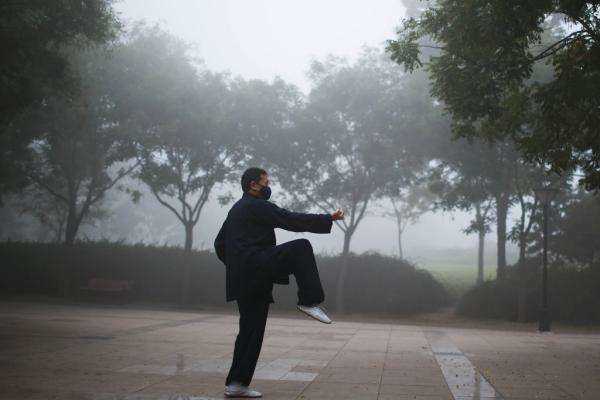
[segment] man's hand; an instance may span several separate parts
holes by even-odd
[[[341,209],[337,209],[334,213],[331,214],[332,218],[332,220],[340,220],[344,218],[344,213]]]

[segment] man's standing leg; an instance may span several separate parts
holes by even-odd
[[[251,382],[260,353],[262,345],[269,307],[269,302],[264,300],[244,299],[238,299],[237,302],[240,315],[239,324],[239,331],[236,339],[232,364],[228,375],[226,379],[226,385],[235,382],[248,386]]]

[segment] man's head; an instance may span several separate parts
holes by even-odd
[[[270,195],[269,180],[268,173],[263,169],[255,167],[251,167],[244,171],[241,180],[241,184],[243,192],[248,193],[252,196],[267,199],[271,196]]]

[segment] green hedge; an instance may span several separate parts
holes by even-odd
[[[344,303],[349,311],[360,312],[378,311],[405,314],[433,311],[449,303],[450,297],[444,286],[440,283],[427,271],[416,268],[406,261],[371,252],[359,255],[350,254],[347,261],[348,265],[348,271],[345,284]],[[324,288],[332,308],[336,289],[335,285],[340,268],[341,260],[340,256],[330,257],[318,257],[317,261]]]
[[[461,299],[458,306],[457,312],[462,315],[479,318],[497,318],[515,321],[519,318],[519,298],[521,298],[521,311],[524,315],[524,320],[533,321],[537,320],[540,300],[540,290],[541,279],[539,269],[539,260],[530,260],[524,265],[520,267],[516,266],[509,268],[507,279],[500,281],[494,280],[475,287],[468,291]],[[562,321],[579,324],[600,323],[600,265],[585,266],[561,265],[549,265],[548,284],[549,304],[553,320]]]
[[[56,244],[9,242],[0,244],[0,259],[2,266],[2,277],[0,289],[14,293],[38,293],[53,296],[62,296],[65,282],[70,282],[68,293],[74,293],[92,277],[133,281],[135,287],[134,300],[171,303],[179,301],[182,266],[191,265],[191,282],[190,301],[194,304],[218,305],[225,304],[225,268],[211,251],[186,253],[180,248],[159,247],[100,242],[80,243],[72,247]],[[348,272],[346,280],[344,306],[348,312],[383,312],[407,314],[435,310],[448,303],[449,297],[444,287],[426,271],[417,269],[406,261],[371,253],[359,255],[351,254],[348,259]],[[336,282],[342,258],[333,256],[317,256],[317,261],[326,296],[327,309],[335,309],[335,296]],[[292,277],[290,287],[275,285],[274,297],[278,306],[284,308],[295,307],[297,288]]]

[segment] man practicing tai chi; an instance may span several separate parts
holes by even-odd
[[[239,331],[235,343],[232,365],[226,380],[225,397],[262,397],[261,393],[249,388],[260,353],[265,329],[269,305],[274,302],[272,294],[273,284],[289,284],[289,275],[294,274],[298,288],[298,309],[313,318],[325,323],[332,323],[330,319],[318,305],[325,300],[311,244],[307,239],[299,239],[276,245],[274,227],[296,232],[330,233],[333,221],[343,219],[343,211],[338,209],[332,214],[312,214],[291,212],[268,201],[271,193],[267,171],[259,168],[249,168],[243,174],[241,181],[243,196],[231,208],[214,242],[217,257],[226,265],[226,301],[236,300],[240,314]]]

